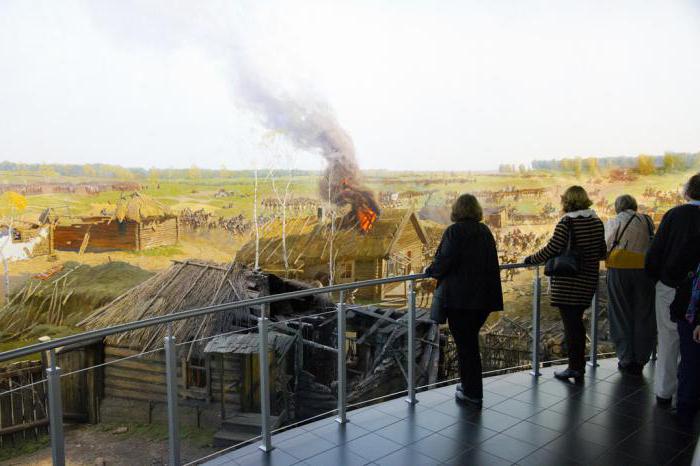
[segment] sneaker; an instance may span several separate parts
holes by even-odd
[[[455,393],[455,398],[457,402],[473,406],[481,409],[483,403],[482,399],[472,398],[466,395],[461,391],[457,390]]]
[[[566,370],[554,372],[554,377],[560,380],[569,381],[572,377],[576,383],[583,383],[583,377],[584,373],[585,372],[571,369],[566,369]]]

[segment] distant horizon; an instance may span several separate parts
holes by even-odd
[[[60,162],[19,162],[8,159],[0,159],[0,170],[3,170],[2,165],[9,164],[44,167],[59,166],[69,167],[100,166],[111,166],[133,171],[143,172],[147,175],[150,170],[165,171],[169,170],[184,171],[194,168],[214,172],[225,170],[232,173],[255,172],[256,166],[232,168],[226,166],[212,167],[199,165],[195,163],[188,166],[127,166],[116,163],[90,162],[82,163]],[[534,168],[532,164],[552,161],[559,162],[567,160],[585,160],[589,158],[594,158],[598,160],[624,160],[628,162],[633,162],[638,160],[640,156],[648,156],[659,160],[668,154],[675,154],[685,156],[691,156],[700,162],[700,150],[695,151],[666,151],[662,154],[652,154],[648,153],[635,155],[599,156],[583,157],[544,157],[531,160],[525,165],[528,171],[550,171],[552,169]],[[484,169],[436,169],[432,168],[418,169],[384,168],[374,168],[358,167],[362,173],[380,172],[417,173],[455,173],[494,174],[503,173],[498,166],[509,165],[517,170],[518,164],[497,164],[494,168]],[[323,171],[323,167],[316,168],[291,168],[294,173],[319,173]],[[258,173],[288,171],[288,168],[280,167],[257,167]],[[42,173],[36,172],[37,177]],[[685,167],[689,169],[693,167]]]

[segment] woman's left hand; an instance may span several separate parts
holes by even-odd
[[[695,342],[700,344],[700,325],[699,325],[697,326],[696,326],[693,332],[693,339]]]

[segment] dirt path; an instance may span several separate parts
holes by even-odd
[[[99,464],[107,466],[119,465],[132,466],[150,466],[167,464],[167,438],[138,430],[117,434],[115,430],[107,431],[101,426],[88,426],[83,425],[66,429],[66,463],[70,465],[95,465]],[[2,461],[0,465],[51,465],[51,451],[49,447],[45,447],[33,453]],[[188,439],[183,439],[181,445],[182,462],[191,461],[205,456],[215,450],[207,446],[201,446],[201,442],[192,441]]]

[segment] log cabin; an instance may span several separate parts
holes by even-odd
[[[414,212],[407,209],[385,209],[368,232],[364,232],[356,225],[346,225],[339,217],[333,226],[322,215],[292,218],[287,220],[285,227],[285,237],[283,241],[281,220],[274,220],[260,229],[259,255],[259,266],[267,272],[328,284],[331,256],[334,264],[333,283],[344,283],[416,273],[422,270],[428,241],[425,231]],[[360,288],[355,297],[369,302],[405,296],[406,284]],[[236,256],[237,261],[250,265],[255,264],[256,246],[254,239],[243,246]]]
[[[259,377],[255,328],[261,309],[257,306],[236,309],[201,318],[186,319],[172,324],[172,333],[178,346],[178,389],[182,417],[191,425],[223,426],[218,443],[222,445],[234,443],[245,429],[237,429],[237,423],[245,425],[259,421],[256,417],[259,410]],[[175,313],[185,310],[250,299],[263,295],[292,291],[309,287],[299,283],[256,272],[236,263],[229,265],[190,260],[174,263],[170,268],[155,275],[95,312],[78,324],[88,329],[104,328],[122,323]],[[168,331],[167,326],[159,325],[108,337],[101,344],[101,357],[106,364],[101,370],[99,420],[103,422],[120,422],[126,420],[145,423],[166,421],[165,357],[163,343]],[[269,335],[272,349],[271,380],[280,387],[284,386],[302,340],[301,336],[272,330]],[[311,314],[320,310],[333,309],[333,304],[318,296],[270,305],[270,317]],[[288,391],[280,388],[280,395],[273,403],[274,422],[278,424],[295,414],[290,412]],[[321,344],[314,344],[320,351],[333,351]]]
[[[57,221],[54,230],[54,245],[57,250],[83,252],[100,252],[118,250],[140,251],[152,248],[177,244],[179,237],[179,219],[165,206],[146,195],[135,192],[130,195],[120,198],[112,208],[105,208],[97,215],[76,218],[70,217],[62,218]]]

